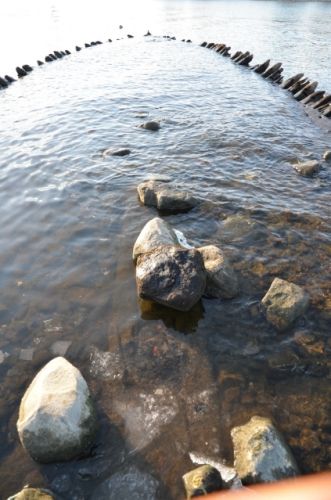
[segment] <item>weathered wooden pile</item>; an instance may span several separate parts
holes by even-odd
[[[277,63],[270,66],[270,58],[261,64],[250,66],[254,56],[248,51],[244,52],[238,51],[231,56],[230,51],[232,48],[223,43],[213,43],[203,42],[201,46],[215,51],[225,57],[229,57],[234,63],[248,67],[253,71],[259,74],[264,78],[269,81],[279,85],[283,89],[288,90],[294,97],[297,101],[316,110],[320,115],[327,118],[331,118],[331,95],[322,90],[317,90],[318,82],[309,80],[302,72],[289,78],[284,81],[282,63]]]

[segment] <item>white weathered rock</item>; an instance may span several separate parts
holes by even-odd
[[[331,150],[326,150],[323,155],[323,160],[326,161],[331,161]]]
[[[187,473],[182,477],[186,491],[187,499],[190,499],[194,497],[206,495],[207,493],[211,493],[222,489],[223,483],[221,475],[219,471],[215,468],[208,464],[205,464]]]
[[[79,370],[62,357],[57,357],[48,363],[35,377],[25,393],[20,406],[17,428],[22,445],[35,460],[43,463],[69,460],[81,454],[91,446],[94,437],[96,426],[96,418],[88,387]]]
[[[156,217],[157,218],[152,219],[144,226],[137,239],[134,246],[133,251],[133,259],[136,260],[138,256],[151,251],[159,247],[172,245],[179,246],[179,243],[176,234],[169,224],[168,224],[160,218]]]
[[[299,175],[307,177],[310,177],[319,172],[320,168],[320,164],[319,162],[315,160],[311,160],[311,161],[304,162],[293,165],[294,169],[298,172]]]
[[[238,281],[235,272],[221,250],[217,247],[213,245],[203,246],[197,249],[201,253],[206,271],[207,277],[205,295],[210,297],[230,299],[234,297],[238,294]]]
[[[270,288],[262,300],[262,303],[265,308],[267,318],[274,326],[280,330],[286,329],[295,319],[305,312],[309,303],[309,296],[301,287],[280,278],[275,278],[272,283]]]
[[[38,489],[26,487],[24,489],[7,499],[10,500],[54,500],[55,497],[53,495],[49,490],[42,489]]]
[[[247,424],[232,429],[231,434],[234,448],[235,466],[237,473],[243,484],[247,484],[271,482],[297,475],[299,471],[293,455],[284,440],[282,436],[272,423],[270,419],[257,416],[253,416]]]

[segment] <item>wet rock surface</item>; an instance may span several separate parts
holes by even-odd
[[[204,294],[209,297],[230,299],[235,297],[239,293],[238,281],[235,273],[229,262],[222,251],[217,247],[213,245],[203,247],[199,247],[198,250],[202,256],[207,277],[206,288]]]
[[[140,184],[137,189],[140,200],[145,206],[153,206],[162,211],[175,213],[178,212],[185,212],[190,210],[198,204],[198,200],[188,192],[179,190],[167,183],[153,181],[146,181]]]
[[[193,249],[189,250],[173,247],[162,247],[138,257],[136,271],[136,276],[138,292],[140,298],[152,300],[163,305],[182,311],[189,311],[198,301],[201,297],[205,289],[206,279],[202,257],[198,251]]]
[[[133,252],[133,259],[136,260],[141,255],[163,246],[167,246],[172,245],[179,246],[177,235],[170,225],[161,218],[156,217],[148,222],[141,231],[134,245]]]
[[[282,330],[287,328],[300,316],[305,312],[308,307],[309,301],[309,295],[299,286],[282,279],[275,278],[272,283],[270,288],[262,300],[262,303],[265,308],[267,318],[277,329]]]
[[[8,498],[8,500],[55,500],[55,496],[48,490],[37,489],[33,488],[24,488],[23,490],[16,494]]]
[[[239,477],[244,484],[260,483],[271,482],[290,477],[296,476],[299,472],[297,465],[289,448],[281,435],[268,418],[253,416],[247,424],[232,429],[231,434],[234,447],[235,467]]]
[[[122,157],[125,156],[130,155],[131,151],[130,149],[126,148],[117,148],[119,149],[114,148],[110,148],[103,151],[103,157],[114,156]]]
[[[195,497],[202,496],[222,489],[222,478],[218,470],[213,467],[209,465],[203,465],[187,473],[183,476],[183,480],[188,500],[189,499]]]
[[[149,121],[139,126],[142,128],[146,130],[153,131],[158,131],[160,128],[160,123],[156,121]]]
[[[79,371],[64,358],[58,357],[49,362],[36,376],[28,388],[21,402],[17,427],[21,442],[31,456],[37,461],[45,463],[59,461],[66,461],[76,457],[88,449],[91,445],[94,437],[96,425],[95,413],[87,385]]]
[[[315,174],[319,172],[320,168],[320,163],[315,160],[311,160],[313,161],[302,162],[304,163],[299,163],[293,166],[296,171],[297,171],[299,175],[306,177],[311,177]]]

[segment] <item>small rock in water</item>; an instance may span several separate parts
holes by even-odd
[[[23,488],[20,492],[8,498],[8,500],[55,500],[55,498],[52,493],[48,490],[31,488],[27,487],[28,488]]]
[[[121,156],[119,157],[125,156],[130,154],[131,152],[128,148],[116,149],[109,148],[111,149],[107,149],[103,152],[103,156],[105,157],[110,156]]]
[[[95,412],[87,385],[79,370],[62,357],[57,357],[48,363],[36,376],[25,393],[20,406],[17,428],[22,445],[35,460],[44,463],[70,460],[85,452],[92,444],[96,428],[96,419]]]
[[[318,161],[314,160],[310,161],[299,163],[293,166],[294,168],[301,176],[310,177],[319,172],[320,168],[320,165]]]
[[[160,218],[156,217],[148,222],[143,228],[138,237],[135,243],[133,250],[133,260],[137,260],[138,256],[151,251],[159,247],[166,246],[179,246],[179,243],[176,234],[169,224],[164,221]]]
[[[187,496],[188,499],[199,496],[206,495],[209,493],[221,490],[223,485],[221,476],[218,470],[213,467],[209,465],[203,465],[185,474],[183,477],[184,484]]]
[[[328,150],[324,152],[323,156],[323,160],[327,161],[331,161],[331,150]]]
[[[205,290],[206,282],[206,277],[202,258],[200,253],[194,249],[189,250],[172,246],[165,246],[154,249],[153,251],[139,256],[137,261],[136,274],[138,292],[139,298],[150,300],[174,309],[181,311],[189,311],[200,299]]]
[[[217,247],[213,245],[203,246],[198,249],[202,256],[207,275],[207,281],[205,293],[206,296],[218,298],[230,299],[234,297],[238,294],[238,281],[233,269],[221,250]]]
[[[155,500],[158,498],[157,491],[159,487],[159,482],[149,473],[141,471],[136,466],[131,466],[118,472],[117,472],[98,486],[91,496],[91,500]]]
[[[140,127],[145,129],[147,130],[154,131],[158,131],[160,128],[160,123],[155,121],[150,121],[141,125]]]
[[[137,189],[140,200],[145,206],[153,206],[162,211],[175,213],[178,212],[185,212],[190,210],[198,204],[198,200],[186,191],[179,191],[175,189],[170,185],[165,185],[162,183],[150,180],[139,184]]]
[[[294,322],[296,318],[303,314],[307,309],[309,302],[309,295],[300,287],[283,279],[275,278],[272,283],[270,288],[262,300],[262,303],[265,308],[267,319],[279,330],[283,330],[290,326]]]
[[[247,424],[232,429],[231,436],[233,441],[235,462],[235,467],[239,477],[244,484],[265,483],[296,476],[299,472],[297,465],[291,451],[285,442],[282,436],[272,423],[270,419],[257,416],[253,416]]]

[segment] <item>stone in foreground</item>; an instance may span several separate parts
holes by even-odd
[[[160,129],[160,125],[159,122],[154,121],[150,121],[141,125],[141,128],[143,128],[147,130],[154,131],[158,131]]]
[[[126,469],[117,472],[98,486],[91,496],[91,500],[155,500],[159,498],[158,491],[160,485],[156,479],[149,473],[140,471],[136,466],[131,466]]]
[[[205,294],[208,297],[230,299],[234,297],[238,294],[238,281],[235,273],[230,264],[220,249],[213,245],[203,246],[197,249],[201,253],[206,271],[207,279]]]
[[[21,442],[32,458],[41,463],[45,463],[70,460],[86,452],[92,444],[96,428],[96,418],[88,387],[79,370],[62,357],[57,357],[49,362],[36,376],[28,388],[21,402],[17,427]]]
[[[203,465],[185,474],[183,477],[184,484],[187,496],[188,499],[199,496],[206,495],[209,493],[221,490],[223,485],[221,476],[218,470],[213,467],[209,465]]]
[[[198,200],[186,191],[176,191],[170,184],[166,185],[162,182],[156,182],[151,180],[140,183],[137,189],[140,200],[145,206],[152,206],[162,211],[173,212],[172,213],[189,211],[197,205]]]
[[[235,466],[237,473],[243,484],[266,483],[275,481],[295,476],[299,473],[297,465],[291,451],[285,442],[282,436],[272,423],[270,419],[257,416],[253,416],[247,424],[232,429],[231,434],[234,448]]]
[[[135,262],[138,256],[151,251],[159,247],[172,245],[179,246],[179,243],[175,231],[171,228],[172,227],[160,218],[156,217],[146,223],[139,235],[135,243],[133,250],[133,259]]]
[[[319,172],[320,169],[320,165],[318,161],[314,160],[312,160],[294,165],[294,169],[298,172],[299,175],[307,177],[310,177]]]
[[[8,498],[8,500],[54,500],[55,497],[53,495],[50,491],[42,489],[29,488],[25,488],[18,493]]]
[[[154,251],[141,255],[137,261],[136,276],[138,292],[140,298],[150,300],[174,309],[181,311],[189,311],[200,299],[204,292],[206,283],[206,277],[202,258],[200,253],[194,249],[185,249],[171,246],[154,249]]]
[[[262,300],[262,303],[265,308],[268,321],[272,323],[278,330],[283,330],[290,326],[295,320],[297,318],[305,312],[309,303],[309,295],[300,287],[283,279],[275,278],[272,283],[270,288]]]

